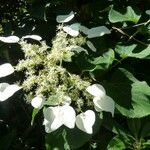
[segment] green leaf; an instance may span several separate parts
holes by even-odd
[[[32,114],[31,126],[32,125],[33,125],[35,117],[38,113],[40,109],[38,109],[34,108]]]
[[[139,20],[141,16],[141,15],[135,12],[131,6],[129,6],[125,9],[127,10],[123,10],[119,12],[113,9],[113,6],[109,12],[109,18],[110,22],[114,23],[119,22],[130,21],[134,23],[137,23]]]
[[[144,81],[142,82],[138,81],[132,84],[132,91],[131,89],[132,96],[132,100],[131,105],[132,103],[132,108],[128,109],[124,107],[124,108],[121,106],[117,105],[117,109],[121,112],[121,114],[126,116],[130,118],[139,118],[144,117],[150,115],[150,88],[146,82]]]
[[[120,57],[124,58],[131,57],[135,58],[144,59],[144,58],[146,59],[150,59],[150,45],[146,47],[141,47],[136,44],[129,45],[125,46],[125,45],[118,44],[115,49],[115,53],[116,51],[120,56]],[[135,53],[132,51],[136,51]]]
[[[114,137],[110,142],[107,148],[109,150],[122,150],[127,148],[127,144],[122,140],[121,141],[120,135],[119,137],[118,135]]]
[[[90,63],[96,65],[100,65],[101,64],[104,68],[108,68],[113,62],[115,58],[115,55],[113,50],[111,48],[110,50],[104,53],[103,56],[100,56],[93,59],[95,60],[91,61],[90,62]]]

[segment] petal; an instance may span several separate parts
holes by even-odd
[[[92,42],[88,41],[86,43],[89,48],[94,52],[96,52],[96,49]]]
[[[13,73],[14,71],[14,69],[11,64],[7,63],[0,65],[0,78],[7,76]]]
[[[61,107],[63,108],[61,108],[63,112],[63,124],[69,128],[74,128],[75,126],[76,115],[75,111],[71,106],[65,105],[63,106]]]
[[[68,22],[74,18],[74,12],[72,11],[67,15],[59,15],[56,17],[56,21],[59,23],[63,23]]]
[[[45,131],[48,133],[52,132],[56,130],[61,126],[63,125],[62,120],[62,114],[61,110],[59,106],[55,106],[57,107],[49,107],[45,109],[44,110],[44,123],[43,123],[45,126]]]
[[[110,34],[111,33],[109,29],[107,27],[103,26],[98,26],[100,27],[95,27],[88,30],[87,35],[88,33],[88,38],[93,38],[102,36],[106,34]]]
[[[15,84],[9,85],[8,83],[6,86],[6,83],[5,83],[1,83],[0,86],[1,87],[4,87],[0,89],[3,89],[3,92],[0,92],[0,101],[4,101],[11,97],[14,93],[21,89],[22,88]],[[4,86],[2,85],[3,84],[4,84]],[[5,90],[4,88],[5,87]]]
[[[44,101],[41,97],[37,96],[38,97],[33,98],[31,102],[31,104],[34,108],[41,109],[43,106]]]
[[[25,35],[27,36],[23,36],[22,39],[27,39],[28,38],[39,41],[43,39],[38,35]]]
[[[16,36],[10,36],[6,37],[0,37],[0,41],[7,43],[15,43],[19,42],[19,38]]]
[[[88,30],[90,30],[88,28],[82,25],[80,27],[80,31],[84,33],[84,34],[88,34]]]
[[[147,10],[144,12],[148,15],[150,15],[150,10]]]
[[[88,89],[86,89],[87,91],[88,92],[92,95],[96,97],[102,97],[106,95],[106,92],[103,86],[99,84],[94,84],[92,85],[86,88]]]
[[[80,24],[79,23],[75,23],[69,26],[64,26],[63,29],[66,33],[74,37],[79,35],[79,30]]]
[[[93,133],[93,129],[92,128],[95,122],[95,114],[92,110],[88,110],[84,113],[80,113],[82,114],[77,115],[76,120],[76,124],[79,129],[89,134],[92,134]]]
[[[102,111],[111,112],[113,117],[114,115],[115,103],[113,99],[110,97],[106,95],[106,96],[102,98],[98,97],[96,97],[93,99],[95,110],[99,112]]]

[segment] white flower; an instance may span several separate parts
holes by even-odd
[[[0,65],[0,78],[7,76],[13,73],[14,71],[14,69],[11,64],[7,63]]]
[[[67,126],[69,128],[74,128],[75,124],[75,117],[76,115],[74,110],[71,106],[67,105],[62,105],[64,106],[47,107],[49,108],[44,109],[44,120],[43,124],[45,125],[45,131],[48,133],[52,132],[56,130],[63,125]]]
[[[87,134],[92,134],[93,133],[93,129],[92,128],[95,122],[95,113],[91,110],[87,110],[87,111],[78,115],[77,114],[76,121],[76,126],[81,130],[84,132],[89,133]]]
[[[86,90],[92,95],[96,97],[102,97],[106,95],[106,92],[103,86],[99,84],[92,84],[94,85],[88,86]]]
[[[40,96],[36,96],[38,97],[33,98],[31,102],[31,104],[34,108],[41,109],[43,106],[44,101]]]
[[[7,43],[15,43],[19,42],[19,37],[15,36],[1,37],[0,35],[0,41]]]
[[[74,23],[74,24],[66,26],[63,27],[63,30],[68,34],[74,37],[78,36],[79,35],[79,31],[80,25],[79,23]]]
[[[7,83],[0,83],[0,101],[4,101],[11,97],[14,93],[21,89],[21,87],[17,86],[19,85],[13,84],[11,85]]]
[[[28,38],[39,41],[43,39],[38,35],[25,35],[27,36],[23,36],[22,39],[28,39]]]
[[[114,112],[115,104],[112,98],[106,95],[103,97],[94,97],[93,102],[94,102],[94,106],[95,110],[99,112],[104,111],[113,113],[112,114],[112,116],[114,116]]]
[[[72,11],[67,15],[59,15],[56,17],[56,21],[59,23],[64,23],[68,22],[74,18],[74,12]]]
[[[107,27],[103,26],[98,26],[100,27],[95,27],[88,30],[87,32],[88,38],[93,38],[102,36],[106,34],[110,34],[111,33],[109,29]]]
[[[112,98],[106,95],[106,91],[105,91],[104,87],[99,84],[94,84],[90,86],[86,89],[91,95],[95,96],[94,97],[93,101],[95,110],[99,112],[104,111],[113,113],[112,114],[113,117],[114,115],[115,103]]]

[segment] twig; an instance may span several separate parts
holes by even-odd
[[[115,27],[111,27],[116,30],[122,34],[128,37],[129,37],[129,39],[132,37],[132,39],[141,44],[145,46],[147,46],[149,45],[135,38],[134,37],[129,35],[123,31],[119,28]]]

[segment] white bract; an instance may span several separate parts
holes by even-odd
[[[89,48],[94,52],[96,52],[96,49],[92,42],[88,41],[86,43]]]
[[[144,12],[148,15],[150,15],[150,10],[147,10]]]
[[[43,39],[38,35],[25,35],[27,36],[23,36],[22,39],[31,39],[39,41]]]
[[[112,116],[114,116],[114,112],[115,104],[112,98],[106,95],[103,97],[94,97],[93,101],[95,110],[99,112],[103,111],[110,112],[111,112]]]
[[[80,25],[79,23],[75,23],[73,24],[68,26],[64,26],[63,29],[66,33],[74,37],[79,35],[79,31]]]
[[[49,108],[44,109],[44,120],[43,124],[45,125],[45,131],[48,133],[52,132],[56,130],[63,125],[67,126],[69,128],[74,128],[75,124],[75,118],[76,114],[74,110],[71,106],[67,105],[62,105],[64,106],[47,107]]]
[[[104,97],[106,94],[106,92],[103,86],[99,84],[94,84],[90,86],[88,86],[86,90],[92,95],[96,97]]]
[[[106,34],[110,34],[111,33],[109,29],[107,27],[103,26],[98,26],[100,27],[95,27],[88,30],[87,33],[88,38],[93,38],[102,36]]]
[[[7,83],[0,83],[0,101],[4,101],[11,97],[13,95],[15,95],[13,94],[22,88],[18,86],[19,85],[13,84],[11,85]]]
[[[80,31],[87,35],[88,33],[89,28],[86,27],[82,25],[80,27]]]
[[[104,87],[99,84],[94,84],[92,85],[86,88],[88,89],[86,89],[91,95],[95,96],[94,97],[93,101],[95,110],[99,112],[104,111],[113,113],[112,114],[113,117],[114,115],[115,103],[112,98],[106,95],[106,91],[105,91]]]
[[[15,36],[1,37],[0,35],[0,41],[7,43],[15,43],[19,42],[19,37]]]
[[[72,11],[67,15],[59,15],[56,17],[56,21],[59,23],[64,23],[68,22],[74,18],[74,12]]]
[[[92,128],[95,122],[95,113],[91,110],[87,110],[87,111],[78,115],[77,114],[76,121],[76,126],[81,130],[84,132],[89,133],[87,134],[92,134],[93,132],[93,128]]]
[[[31,104],[34,108],[41,109],[43,107],[44,101],[40,96],[36,96],[36,97],[32,99]]]
[[[0,78],[7,76],[13,73],[14,71],[14,69],[11,64],[7,63],[0,65]]]

